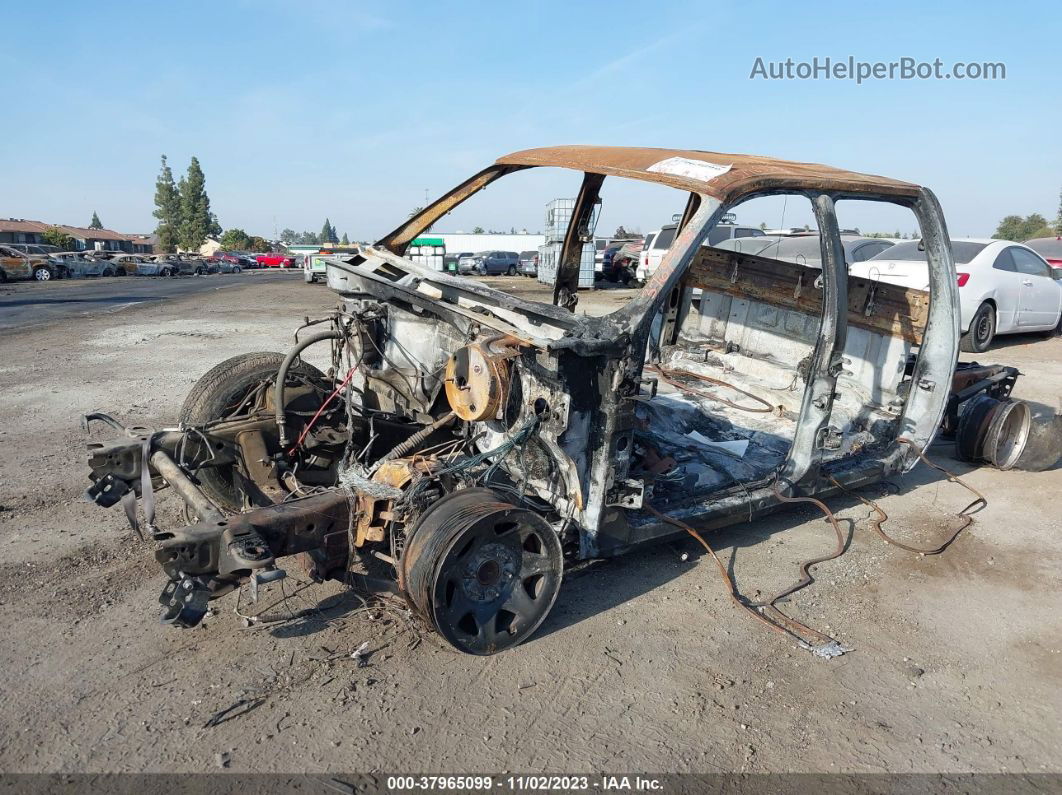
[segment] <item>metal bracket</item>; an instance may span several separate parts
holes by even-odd
[[[818,448],[825,450],[836,450],[840,448],[843,440],[843,435],[839,429],[828,425],[820,430],[818,440]]]
[[[131,491],[128,483],[111,473],[107,473],[95,481],[85,492],[86,497],[101,507],[108,508],[118,503],[127,492]]]
[[[864,317],[870,317],[873,313],[875,309],[875,300],[878,283],[879,282],[875,281],[871,282],[868,290],[866,303],[863,310]]]
[[[206,615],[210,592],[197,578],[183,576],[179,579],[167,582],[158,600],[163,606],[163,611],[160,617],[160,623],[186,628],[192,628],[199,624],[202,618]]]
[[[644,492],[644,481],[635,479],[629,479],[616,484],[606,497],[606,507],[620,507],[630,509],[639,509],[643,506]]]
[[[257,603],[259,594],[259,586],[281,581],[286,578],[286,571],[278,568],[258,571],[253,572],[249,578],[249,583],[250,599],[252,603]]]
[[[649,398],[651,399],[656,397],[658,389],[658,379],[654,377],[644,377],[638,380],[638,393],[641,397],[641,388],[643,384],[649,386],[650,390]]]

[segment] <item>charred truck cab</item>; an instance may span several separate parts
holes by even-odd
[[[164,622],[189,627],[202,619],[209,599],[284,577],[279,560],[294,555],[310,575],[401,594],[455,649],[485,655],[519,644],[538,628],[557,597],[566,561],[612,556],[681,532],[670,518],[703,530],[754,519],[797,497],[822,496],[910,469],[942,423],[959,346],[958,295],[944,218],[932,192],[917,185],[813,164],[699,151],[572,146],[522,151],[501,158],[374,244],[327,260],[327,284],[341,296],[337,310],[302,330],[292,351],[239,356],[218,365],[192,389],[175,429],[126,428],[106,414],[89,415],[119,430],[118,439],[90,443],[91,497],[104,507],[123,502],[135,527],[140,497],[157,560],[169,579],[161,597]],[[552,305],[527,301],[459,276],[428,270],[403,256],[412,239],[469,197],[510,173],[539,166],[582,171],[581,187],[560,258]],[[645,287],[624,307],[602,318],[575,315],[580,255],[602,185],[607,178],[645,180],[676,188],[688,196],[674,243]],[[913,210],[921,226],[932,285],[929,293],[848,277],[834,203],[849,198],[894,203]],[[812,202],[821,238],[821,269],[705,246],[709,231],[740,201],[774,194],[804,195]],[[154,492],[166,485],[183,497],[191,524],[175,529],[154,526]],[[332,367],[319,371],[300,358],[309,346],[328,346]]]

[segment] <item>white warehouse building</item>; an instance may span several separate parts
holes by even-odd
[[[545,243],[545,236],[541,234],[506,234],[484,233],[478,234],[425,232],[420,235],[421,238],[441,238],[444,242],[446,254],[476,253],[495,250],[519,252],[537,250]]]

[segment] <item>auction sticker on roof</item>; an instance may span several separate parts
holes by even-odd
[[[730,165],[720,165],[710,162],[680,157],[673,157],[658,162],[648,167],[647,171],[651,172],[664,173],[704,181],[708,181],[726,173],[731,169]]]

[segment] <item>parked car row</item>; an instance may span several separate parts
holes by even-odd
[[[0,281],[27,279],[39,281],[68,278],[138,276],[153,276],[166,277],[184,275],[204,275],[216,273],[238,273],[246,267],[260,267],[253,258],[228,254],[211,257],[187,254],[151,255],[109,251],[60,251],[55,247],[20,245],[0,245]]]

